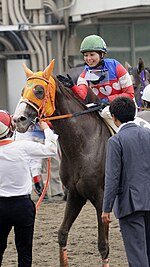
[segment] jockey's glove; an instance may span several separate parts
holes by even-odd
[[[58,75],[56,76],[59,81],[66,87],[71,89],[74,85],[74,83],[72,79],[69,75],[68,73],[67,76],[68,77],[66,77],[62,75]]]
[[[110,105],[109,99],[107,98],[100,98],[98,101],[98,105],[100,105],[100,108],[103,109],[108,105]]]

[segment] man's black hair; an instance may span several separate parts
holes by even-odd
[[[110,111],[111,115],[114,115],[121,123],[125,123],[129,121],[133,121],[135,117],[136,107],[134,102],[131,98],[121,96],[123,97],[118,97],[113,100],[110,105]]]

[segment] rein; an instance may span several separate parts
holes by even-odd
[[[101,109],[100,105],[96,105],[95,107],[91,108],[90,108],[87,110],[82,111],[73,113],[70,113],[62,115],[50,117],[46,117],[39,120],[43,121],[54,120],[69,118],[75,117],[89,113],[99,110],[101,110]],[[36,122],[38,118],[35,118]]]

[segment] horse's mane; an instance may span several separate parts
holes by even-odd
[[[75,102],[83,108],[86,109],[88,109],[86,105],[86,104],[91,103],[98,103],[98,97],[93,93],[91,89],[88,89],[88,93],[86,99],[84,100],[82,100],[72,92],[73,91],[69,89],[64,86],[57,78],[58,77],[53,77],[56,83],[56,89],[57,87],[56,91],[59,90],[60,90],[60,91],[63,95],[64,96],[69,99],[70,99]]]
[[[63,95],[63,97],[65,97],[69,99],[70,99],[75,102],[83,108],[86,109],[88,109],[85,103],[83,103],[85,102],[81,100],[72,92],[73,91],[69,89],[64,86],[57,78],[58,77],[53,77],[56,83],[56,89],[57,87],[56,91],[59,90],[60,90],[60,91]]]
[[[90,109],[85,105],[88,103],[98,103],[98,97],[93,93],[91,89],[88,89],[88,93],[85,101],[82,100],[73,93],[72,90],[69,89],[64,86],[57,78],[58,77],[53,77],[56,83],[56,92],[60,91],[59,92],[64,96],[62,97],[65,97],[69,99],[75,103],[84,110]],[[97,111],[95,112],[90,112],[89,115],[93,117],[94,116],[95,118],[95,116],[100,120],[102,119],[98,113]]]

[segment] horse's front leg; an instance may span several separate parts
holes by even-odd
[[[67,242],[69,231],[73,223],[77,217],[85,203],[86,203],[86,200],[77,194],[69,192],[68,193],[67,200],[64,217],[63,221],[58,232],[58,240],[60,248],[60,267],[69,267],[68,261],[67,250]]]

